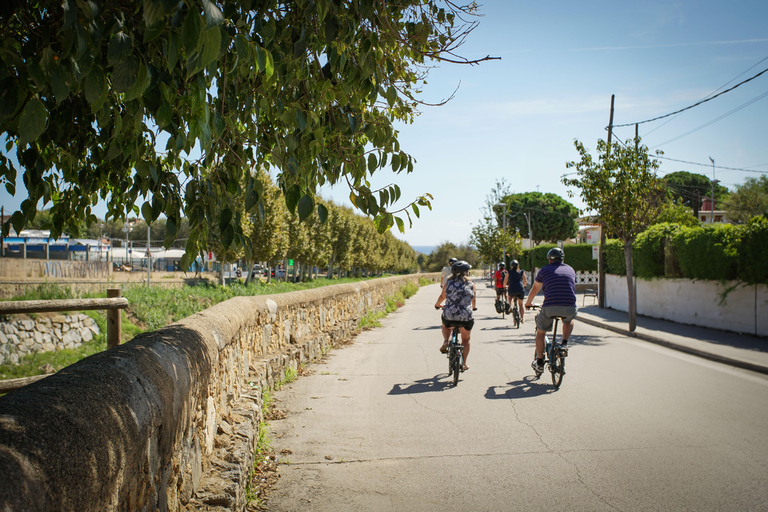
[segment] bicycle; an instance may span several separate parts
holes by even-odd
[[[505,315],[509,313],[509,305],[507,301],[506,294],[497,295],[497,312],[500,312],[502,315],[502,319],[504,319]]]
[[[518,300],[514,297],[512,302],[513,306],[511,312],[513,317],[513,321],[516,328],[520,328],[521,318],[520,313],[518,305]]]
[[[452,377],[454,386],[457,386],[459,379],[459,374],[464,371],[464,364],[463,351],[464,347],[461,343],[461,334],[459,325],[452,327],[452,332],[447,351],[447,355],[449,363],[448,370],[449,377]],[[441,307],[435,309],[442,309],[442,305]],[[473,311],[477,309],[474,307]]]
[[[558,323],[566,317],[556,316],[554,318],[553,330],[551,338],[545,335],[545,364],[551,372],[553,387],[558,390],[565,374],[565,359],[568,353],[568,348],[560,346],[562,345],[556,342]],[[530,309],[540,309],[541,305],[533,304]],[[534,370],[536,374],[536,380],[544,373]],[[534,350],[534,358],[537,358],[536,348]],[[534,322],[534,332],[536,332],[536,322]]]

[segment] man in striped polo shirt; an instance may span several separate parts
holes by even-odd
[[[551,330],[555,315],[564,317],[561,347],[567,351],[567,343],[573,329],[573,320],[576,316],[575,272],[572,267],[564,263],[564,251],[559,248],[554,248],[549,251],[547,256],[549,264],[540,269],[536,276],[534,284],[529,294],[525,306],[527,310],[531,307],[533,299],[543,287],[545,297],[540,311],[536,318],[536,358],[532,364],[532,368],[538,373],[543,372],[543,362],[545,346],[545,333]]]

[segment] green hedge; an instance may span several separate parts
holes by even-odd
[[[598,271],[598,261],[592,259],[592,244],[569,244],[562,247],[565,254],[565,262],[577,271]],[[540,268],[548,264],[547,255],[549,250],[558,246],[555,244],[543,244],[530,249],[523,250],[519,258],[520,267],[526,270],[530,270],[530,254],[533,253],[533,267]]]
[[[747,225],[741,240],[741,249],[739,252],[737,263],[737,271],[739,279],[750,284],[760,283],[764,283],[768,284],[768,220],[764,216],[752,218]]]
[[[622,241],[615,239],[606,239],[605,256],[606,274],[626,275],[626,269],[624,253],[624,245]]]
[[[633,244],[633,259],[634,276],[645,278],[659,277],[665,275],[665,246],[666,240],[675,234],[680,228],[679,224],[664,223],[651,226],[644,232],[639,235]]]
[[[639,235],[633,244],[633,264],[635,276],[643,278],[664,277],[666,271],[672,276],[679,271],[683,278],[709,280],[737,280],[751,284],[761,283],[768,284],[768,218],[761,216],[752,219],[745,225],[722,224],[688,227],[672,223],[655,224]],[[592,259],[592,246],[588,244],[574,244],[563,246],[567,263],[578,271],[597,271],[597,260]],[[609,238],[606,243],[606,273],[626,276],[623,241]],[[539,268],[547,264],[546,254],[555,244],[544,244],[531,249],[534,267]],[[518,259],[522,268],[530,270],[529,250],[524,250]]]
[[[672,238],[672,243],[676,252],[680,269],[684,277],[693,279],[714,280],[732,280],[738,278],[737,265],[741,236],[745,230],[745,226],[723,225],[709,225],[700,227],[681,227]]]

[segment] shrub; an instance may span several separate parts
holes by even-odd
[[[621,240],[615,239],[608,239],[604,250],[605,254],[605,270],[607,274],[626,275],[626,269],[624,253],[624,244]]]
[[[570,244],[563,247],[565,255],[565,262],[577,271],[598,271],[598,260],[592,258],[592,244]]]
[[[730,280],[738,278],[737,266],[738,258],[738,251],[742,235],[746,230],[745,226],[723,225],[709,225],[701,227],[681,227],[677,233],[672,237],[672,243],[676,251],[680,268],[684,277],[692,279],[719,280]]]
[[[768,283],[768,257],[765,252],[768,251],[768,219],[764,216],[753,217],[748,223],[743,233],[742,239],[737,261],[738,278],[750,284],[761,283]]]
[[[634,259],[633,266],[635,276],[646,278],[665,276],[665,254],[664,249],[666,239],[670,237],[678,231],[680,227],[678,224],[664,223],[651,226],[645,231],[638,235],[633,245],[633,255]]]

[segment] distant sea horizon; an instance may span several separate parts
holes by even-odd
[[[415,245],[411,245],[412,248],[416,251],[423,254],[428,255],[432,253],[436,248],[438,246],[431,246]]]

